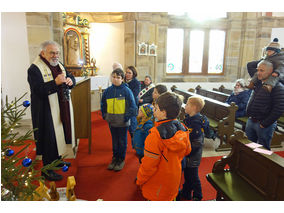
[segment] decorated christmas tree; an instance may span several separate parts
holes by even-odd
[[[63,162],[61,160],[57,160],[39,170],[34,168],[38,161],[34,161],[27,156],[27,151],[33,140],[32,134],[34,130],[27,131],[24,135],[20,135],[17,131],[21,126],[20,122],[25,114],[25,112],[31,104],[28,100],[21,102],[26,94],[18,99],[16,99],[10,103],[8,101],[8,97],[6,97],[6,103],[1,105],[1,200],[33,200],[38,195],[36,191],[40,183],[45,184],[44,177],[41,176],[41,172],[45,173],[49,170],[56,170],[61,168],[55,166]],[[62,170],[67,172],[68,168],[63,167]]]

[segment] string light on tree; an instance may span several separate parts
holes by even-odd
[[[26,134],[18,136],[20,135],[16,130],[21,127],[20,121],[25,114],[25,110],[27,110],[30,105],[30,101],[27,100],[22,102],[21,100],[27,93],[21,97],[9,103],[7,96],[5,104],[1,105],[1,201],[10,201],[14,200],[21,201],[34,200],[35,191],[38,186],[33,182],[38,181],[43,184],[45,183],[40,173],[49,170],[55,170],[57,165],[63,161],[57,160],[43,167],[39,170],[35,170],[33,166],[33,160],[29,156],[29,147],[32,143],[29,142],[33,140],[33,130],[29,130]]]

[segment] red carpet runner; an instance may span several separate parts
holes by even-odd
[[[134,151],[131,146],[130,137],[128,135],[128,143],[125,166],[122,170],[118,172],[107,170],[107,167],[111,160],[112,156],[112,148],[111,137],[108,125],[101,117],[100,113],[98,111],[92,113],[92,153],[88,154],[88,139],[81,139],[79,145],[76,159],[65,159],[73,164],[70,168],[68,172],[62,172],[60,169],[58,173],[64,176],[63,180],[55,182],[57,187],[66,187],[66,180],[68,176],[75,176],[76,184],[75,189],[76,197],[79,199],[94,201],[98,199],[102,199],[105,201],[142,201],[144,200],[134,181],[139,167],[139,163]],[[218,157],[210,157],[202,158],[201,164],[199,170],[199,175],[201,180],[203,195],[203,200],[215,200],[216,192],[206,179],[206,174],[211,172],[214,163],[222,157]],[[284,152],[278,152],[278,154],[284,157]],[[37,166],[41,166],[41,160],[40,164]]]

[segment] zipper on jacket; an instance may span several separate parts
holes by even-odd
[[[115,114],[115,110],[114,106],[115,108],[116,95],[116,87],[114,88],[115,90],[114,96],[113,107],[113,114]]]
[[[159,198],[159,194],[161,190],[162,186],[161,184],[156,193],[157,198],[158,196]]]

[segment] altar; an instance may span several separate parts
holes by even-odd
[[[96,76],[87,76],[89,77],[86,77],[90,79],[90,90],[91,98],[91,111],[95,111],[100,110],[100,103],[103,90],[104,90],[110,86],[111,84],[109,76],[102,76],[98,75]],[[77,83],[87,78],[84,77],[75,77],[75,79]],[[101,86],[101,90],[100,92],[100,88]]]
[[[98,76],[87,76],[90,78],[91,82],[91,91],[94,90],[99,90],[99,88],[100,86],[103,90],[110,86],[111,84],[109,76],[102,76],[96,75]],[[75,77],[76,82],[78,82],[86,78],[84,77]]]

